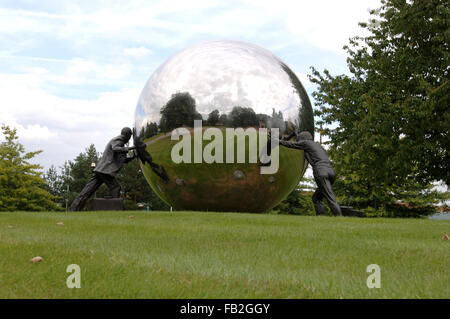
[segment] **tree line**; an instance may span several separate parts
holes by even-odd
[[[160,109],[161,118],[159,123],[153,122],[148,122],[141,130],[139,134],[142,139],[148,138],[159,132],[168,132],[176,128],[183,126],[193,127],[194,120],[202,120],[204,125],[214,126],[237,127],[267,127],[269,122],[271,127],[289,127],[288,122],[283,119],[283,115],[281,111],[277,112],[273,108],[272,116],[255,112],[252,107],[234,106],[229,113],[220,114],[219,110],[215,109],[209,113],[205,121],[201,114],[197,112],[195,99],[191,96],[189,92],[180,92],[172,95],[170,100]]]

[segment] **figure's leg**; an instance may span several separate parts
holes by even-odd
[[[316,215],[325,215],[326,213],[325,207],[324,206],[322,202],[323,196],[319,184],[318,187],[313,195],[312,199],[315,209]],[[316,182],[318,185],[317,181]]]
[[[337,202],[337,201],[331,186],[332,183],[329,178],[323,178],[323,182],[322,191],[323,195],[326,199],[328,203],[331,210],[335,216],[342,216],[341,208]]]
[[[117,179],[113,176],[105,174],[102,174],[101,177],[109,189],[110,191],[110,195],[114,198],[118,198],[120,197],[120,193],[121,187]]]
[[[101,178],[99,177],[97,173],[93,173],[91,177],[85,186],[79,194],[74,200],[68,210],[71,211],[79,211],[84,207],[86,202],[94,193],[101,185],[103,182]]]

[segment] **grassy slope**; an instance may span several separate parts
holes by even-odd
[[[370,219],[217,213],[175,212],[88,212],[84,213],[0,213],[0,298],[213,298],[410,298],[449,297],[449,243],[441,239],[443,232],[449,232],[450,225],[448,221],[401,219]],[[73,263],[80,264],[82,272],[82,289],[68,289],[66,285],[66,266]],[[370,289],[366,288],[366,266],[373,263],[380,265],[382,289]],[[36,265],[28,261],[37,254],[45,259]],[[57,221],[63,221],[65,226],[56,226]]]

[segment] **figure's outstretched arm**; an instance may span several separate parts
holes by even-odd
[[[135,146],[128,147],[116,145],[112,146],[113,153],[114,152],[127,152],[136,148]]]
[[[279,140],[279,144],[289,148],[304,150],[306,148],[303,142],[292,142],[281,140]]]
[[[295,142],[290,142],[283,139],[278,139],[279,144],[289,148],[299,149],[303,150],[307,147],[305,146],[303,141]],[[268,134],[268,138],[269,140],[273,140],[275,139],[271,136],[271,132],[269,130]]]

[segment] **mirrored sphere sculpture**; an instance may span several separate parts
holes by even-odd
[[[245,131],[256,129],[258,139],[267,136],[263,129],[279,128],[280,137],[307,130],[313,135],[314,125],[311,105],[305,90],[294,72],[284,63],[270,52],[253,44],[235,41],[212,41],[191,46],[179,52],[170,58],[155,71],[146,84],[139,98],[135,113],[135,128],[138,136],[147,144],[146,148],[155,162],[163,168],[169,179],[164,181],[149,164],[141,164],[142,171],[153,190],[168,204],[178,210],[265,212],[271,209],[286,197],[298,183],[307,167],[302,151],[279,147],[279,168],[274,174],[261,174],[261,161],[250,161],[250,155],[246,154],[244,162],[225,160],[227,149],[223,145],[223,161],[217,160],[211,163],[201,159],[195,159],[196,148],[203,152],[213,138],[198,138],[194,134],[202,134],[212,126],[224,136],[214,135],[216,142],[237,144],[241,133],[246,144],[244,151],[249,152],[251,138],[245,138]],[[191,138],[192,161],[179,162],[173,160],[173,148],[184,138]],[[184,136],[178,140],[171,139],[171,131],[181,127],[192,135]],[[242,128],[244,132],[236,133],[236,137],[227,135],[227,130]],[[202,129],[193,130],[194,120],[202,124]],[[235,145],[234,159],[239,157],[240,148]],[[263,150],[258,147],[258,154]],[[219,151],[216,147],[214,155]]]

